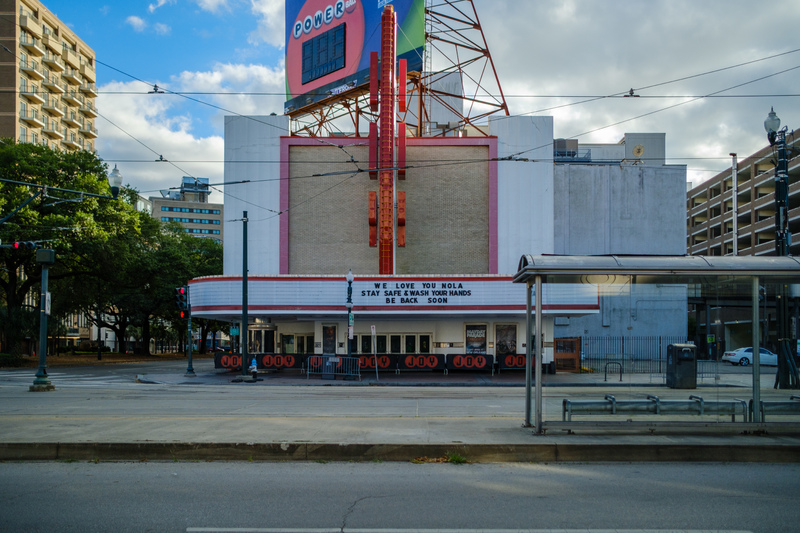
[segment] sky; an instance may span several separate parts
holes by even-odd
[[[800,2],[764,3],[748,0],[473,0],[484,32],[511,115],[553,115],[555,138],[577,138],[582,143],[617,143],[626,132],[666,132],[667,163],[687,165],[687,181],[696,184],[730,167],[732,151],[742,159],[767,145],[763,122],[772,106],[790,131],[800,125],[800,39],[794,40],[800,20]],[[117,164],[126,183],[145,196],[159,196],[158,190],[179,186],[183,175],[208,178],[212,184],[223,182],[224,115],[281,115],[285,98],[284,69],[284,0],[128,0],[124,2],[45,0],[45,5],[87,43],[96,53],[98,155],[112,166]],[[607,98],[634,89],[639,98]],[[223,203],[222,193],[212,193],[210,202]],[[155,85],[170,92],[152,94]]]

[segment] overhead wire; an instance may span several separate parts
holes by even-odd
[[[798,66],[731,87],[705,95],[694,97],[690,100],[669,106],[584,132],[572,137],[578,137],[667,110],[704,98],[719,97],[719,93],[727,91],[799,68]],[[639,91],[678,82],[735,68],[782,56],[800,51],[800,49],[792,50],[718,69],[683,77],[668,81],[641,87],[634,90]],[[172,91],[161,86],[159,92],[180,96],[196,103],[251,120],[273,127],[279,127],[270,123],[259,120],[255,117],[241,114],[214,104],[191,97],[190,94],[244,95],[249,93],[186,93]],[[351,159],[345,164],[353,164],[357,170],[351,176],[339,183],[343,183],[354,176],[366,171],[359,166],[359,162],[341,145],[315,137],[321,144],[327,144],[343,151]],[[158,88],[159,86],[145,81],[104,62],[95,59],[96,62],[121,74],[150,87]],[[608,95],[593,97],[589,99],[562,105],[547,110],[581,104],[605,98],[614,98],[625,97],[625,92]],[[159,153],[103,115],[99,116],[155,154],[161,157]],[[166,161],[191,178],[198,179],[181,168],[168,158],[160,160]],[[523,154],[538,149],[532,148],[513,155],[503,159],[511,160]],[[430,166],[440,166],[450,164],[468,164],[474,161],[454,161]],[[249,205],[255,205],[245,200],[235,197],[224,191],[219,191]],[[759,95],[729,95],[725,97],[764,97]],[[523,116],[543,111],[539,110],[516,116]],[[307,177],[319,177],[331,174],[327,173]],[[679,96],[663,96],[663,98],[679,98]],[[528,98],[546,96],[519,96]],[[7,52],[12,53],[8,49],[4,47]],[[798,95],[783,95],[789,97]],[[662,96],[649,96],[655,98]],[[678,159],[688,159],[686,158],[674,158]],[[414,168],[423,168],[418,166]],[[261,206],[255,206],[263,209]],[[109,92],[105,94],[113,94]]]

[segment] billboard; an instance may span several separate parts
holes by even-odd
[[[425,0],[285,0],[286,31],[285,40],[286,62],[286,114],[332,96],[369,83],[370,53],[380,51],[380,24],[385,5],[391,5],[397,16],[397,57],[407,59],[409,72],[422,69],[425,34]]]

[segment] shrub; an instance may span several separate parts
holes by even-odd
[[[19,367],[26,366],[26,361],[22,356],[2,353],[0,353],[0,368]]]

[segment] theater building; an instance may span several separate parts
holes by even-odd
[[[386,369],[495,369],[523,367],[528,342],[527,291],[511,282],[523,254],[685,254],[685,167],[666,165],[664,134],[627,134],[619,144],[580,146],[577,140],[554,140],[552,117],[510,116],[506,113],[470,118],[464,110],[480,107],[466,96],[463,71],[455,69],[443,76],[423,71],[429,11],[422,0],[364,3],[359,0],[333,0],[328,4],[306,0],[286,1],[287,98],[283,115],[225,117],[225,239],[223,276],[192,280],[189,289],[193,315],[240,323],[247,353],[257,353],[263,367],[303,367],[309,354],[360,357],[363,368],[375,364]],[[605,295],[595,283],[543,287],[543,352],[539,360],[551,370],[579,370],[577,335],[593,329],[646,335],[653,331],[686,333],[686,288],[663,286]],[[327,110],[345,109],[340,128]],[[217,366],[239,366],[231,354]],[[350,131],[345,124],[347,113],[353,121]],[[432,93],[446,96],[433,103]]]
[[[387,368],[523,368],[526,339],[526,290],[511,282],[522,254],[683,254],[685,250],[685,167],[664,165],[664,134],[627,134],[620,144],[581,146],[554,140],[552,117],[506,117],[490,120],[489,137],[408,137],[406,177],[396,180],[397,202],[392,275],[379,273],[379,249],[374,245],[374,198],[379,186],[368,170],[368,143],[357,137],[312,138],[291,136],[288,116],[227,117],[225,130],[226,234],[223,276],[195,279],[190,284],[193,315],[239,323],[242,319],[243,256],[247,255],[248,353],[257,353],[266,366],[302,366],[306,354],[380,355],[378,364]],[[662,287],[647,289],[656,293],[625,295],[625,309],[635,308],[636,318],[621,318],[611,296],[601,296],[596,284],[544,287],[544,357],[548,370],[573,368],[577,360],[565,341],[589,330],[648,334],[686,331],[686,288]],[[349,270],[351,274],[352,326],[347,307]],[[675,311],[663,316],[665,305]],[[373,364],[364,357],[362,367]]]

